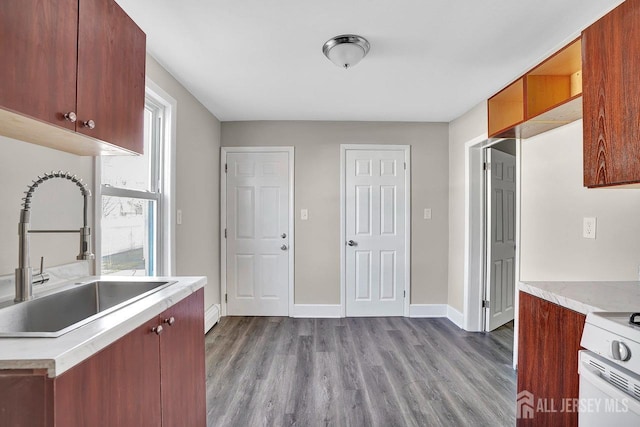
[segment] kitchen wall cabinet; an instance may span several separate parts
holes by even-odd
[[[55,378],[48,378],[45,371],[0,371],[0,425],[5,420],[12,420],[9,425],[74,427],[99,425],[110,426],[206,426],[205,370],[204,361],[204,293],[201,289],[145,323],[99,352]],[[158,326],[162,327],[162,333],[156,334]]]
[[[597,187],[640,183],[640,79],[640,60],[640,0],[627,0],[621,5],[586,29],[583,33],[583,70],[585,82],[583,101],[584,105],[583,136],[584,186],[589,187]]]
[[[517,387],[518,393],[527,391],[534,396],[534,408],[538,399],[546,399],[547,407],[552,409],[549,405],[556,405],[557,412],[535,412],[532,419],[521,418],[517,420],[517,426],[578,426],[578,412],[560,412],[560,405],[568,399],[578,399],[579,386],[578,365],[578,350],[586,316],[524,292],[520,292]]]
[[[577,39],[560,50],[488,100],[488,133],[491,138],[528,138],[578,119],[582,117],[582,104],[581,100],[582,88],[581,40]]]
[[[6,0],[0,3],[0,57],[6,66],[0,68],[0,134],[14,138],[82,155],[142,153],[143,147],[146,36],[140,29],[113,0]]]

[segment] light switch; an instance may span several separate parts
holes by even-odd
[[[308,209],[301,209],[301,220],[308,220]]]
[[[429,208],[425,208],[424,211],[424,218],[425,220],[429,220],[432,219],[432,210]]]
[[[178,225],[181,225],[182,223],[182,210],[178,209],[176,215],[176,221]]]

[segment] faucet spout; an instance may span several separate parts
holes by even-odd
[[[80,252],[76,259],[81,260],[87,260],[96,258],[91,251],[90,236],[91,232],[88,226],[88,199],[92,194],[85,183],[75,175],[62,171],[46,173],[34,180],[25,193],[26,195],[23,199],[22,208],[20,212],[20,221],[18,227],[19,242],[18,267],[15,271],[15,301],[18,302],[29,300],[33,297],[33,276],[30,264],[30,258],[29,254],[30,246],[30,240],[29,236],[31,200],[36,188],[45,181],[57,178],[69,180],[78,186],[83,197],[83,226],[79,229],[80,237]],[[52,230],[49,232],[66,232],[66,230]]]

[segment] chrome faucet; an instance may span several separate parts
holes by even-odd
[[[87,225],[88,219],[88,198],[92,194],[84,183],[74,175],[60,171],[52,172],[37,177],[28,188],[23,199],[18,232],[19,236],[19,249],[18,260],[19,264],[15,271],[15,302],[27,301],[33,297],[33,288],[34,280],[30,263],[29,248],[30,244],[29,233],[71,233],[80,232],[80,252],[76,259],[81,260],[95,259],[95,255],[91,253],[90,236],[90,229]],[[36,188],[46,180],[58,178],[69,180],[78,186],[83,197],[83,226],[78,230],[29,230],[30,218],[31,199]],[[48,279],[44,274],[42,260],[41,262],[41,272],[36,277],[36,283],[42,283]]]

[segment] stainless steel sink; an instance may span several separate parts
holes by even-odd
[[[158,281],[113,281],[100,280],[77,285],[56,293],[39,297],[25,302],[18,303],[0,310],[0,337],[58,337],[66,333],[164,288],[176,282]]]

